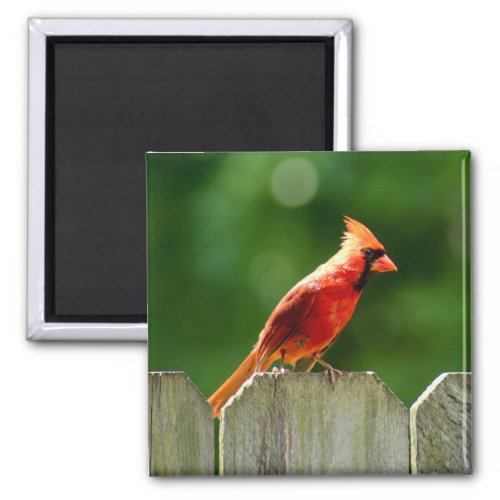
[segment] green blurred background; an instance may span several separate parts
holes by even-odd
[[[207,398],[235,369],[252,348],[263,325],[279,300],[293,285],[338,251],[343,228],[342,216],[346,214],[370,227],[400,271],[375,275],[366,286],[353,318],[324,359],[343,371],[375,371],[406,404],[410,405],[440,372],[469,369],[468,313],[462,304],[469,302],[468,231],[463,231],[464,213],[468,223],[469,152],[280,153],[222,153],[188,154],[148,153],[147,158],[148,219],[148,280],[149,370],[184,370]]]

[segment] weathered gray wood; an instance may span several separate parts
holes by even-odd
[[[154,476],[169,475],[214,475],[214,427],[211,407],[189,378],[182,372],[149,372],[149,431],[150,475]]]
[[[472,472],[471,455],[471,373],[443,373],[431,384],[410,409],[411,463],[411,470],[413,474],[422,473],[459,473],[466,474]]]
[[[251,378],[228,403],[222,411],[220,435],[220,472],[225,475],[284,474],[409,473],[408,410],[374,373],[364,373],[346,373],[336,380],[333,388],[329,378],[322,373],[289,373],[283,374],[260,373]]]

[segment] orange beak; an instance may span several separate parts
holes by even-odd
[[[396,266],[389,257],[385,254],[379,258],[373,263],[372,268],[373,271],[382,272],[397,271],[397,267]]]

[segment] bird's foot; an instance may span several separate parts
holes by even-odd
[[[336,377],[340,377],[342,376],[342,372],[321,359],[319,356],[314,356],[314,359],[319,363],[325,368],[325,372],[324,373],[328,375],[331,381],[333,388],[336,378]]]
[[[272,372],[274,374],[283,374],[289,372],[289,370],[284,368],[284,367],[279,368],[277,367],[273,367]]]
[[[334,386],[336,378],[341,376],[343,375],[342,371],[332,367],[333,366],[328,365],[325,369],[324,373],[329,377],[332,384],[332,386]]]

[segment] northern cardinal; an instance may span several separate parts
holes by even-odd
[[[359,222],[345,216],[344,221],[346,225],[340,250],[326,262],[295,285],[280,301],[268,319],[253,349],[237,369],[209,399],[215,417],[220,416],[220,411],[227,401],[254,372],[267,370],[276,359],[281,361],[280,370],[284,371],[284,364],[294,365],[294,371],[309,371],[316,362],[320,363],[334,380],[334,374],[341,375],[340,371],[334,368],[321,359],[321,355],[330,347],[350,320],[366,283],[372,272],[397,271],[397,268],[388,256],[383,246],[368,228]]]

